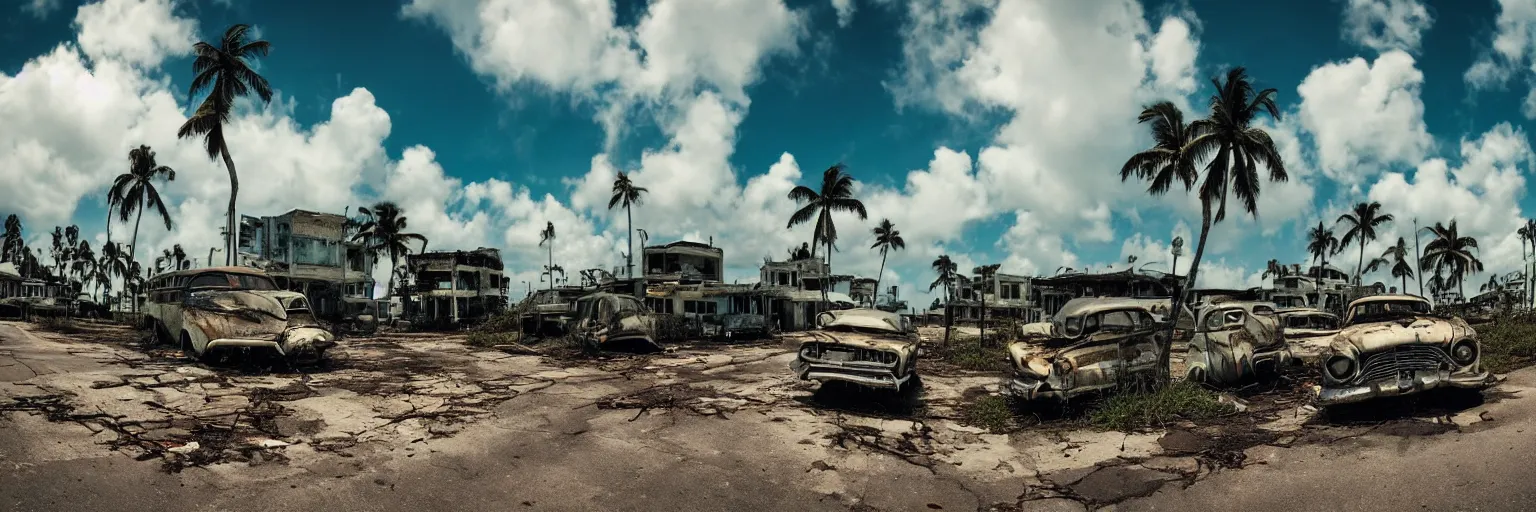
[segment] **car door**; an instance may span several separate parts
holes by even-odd
[[[1126,311],[1106,311],[1085,317],[1083,331],[1092,341],[1072,352],[1077,370],[1074,374],[1077,380],[1070,387],[1112,386],[1122,374],[1129,354],[1134,350],[1136,330],[1132,317]]]

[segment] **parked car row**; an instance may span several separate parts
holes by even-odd
[[[1429,301],[1412,295],[1377,295],[1354,300],[1343,318],[1305,307],[1280,309],[1268,302],[1214,300],[1196,306],[1185,358],[1187,379],[1217,386],[1239,385],[1288,365],[1309,365],[1321,375],[1318,404],[1331,406],[1440,388],[1483,389],[1494,379],[1480,367],[1480,348],[1476,331],[1461,319],[1431,316]],[[1162,353],[1173,317],[1165,315],[1167,302],[1143,299],[1081,298],[1067,302],[1049,321],[1026,325],[1020,331],[1023,338],[1006,347],[1011,370],[1005,386],[1013,395],[1026,400],[1062,400],[1088,393],[1114,391],[1140,379],[1152,378],[1168,359]],[[920,343],[910,324],[900,315],[871,309],[852,309],[822,313],[811,339],[802,343],[790,369],[803,380],[844,382],[897,391],[908,389],[916,378]]]

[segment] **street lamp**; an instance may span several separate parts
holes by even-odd
[[[212,258],[214,252],[223,252],[223,248],[211,247],[209,253],[206,267],[212,267]]]

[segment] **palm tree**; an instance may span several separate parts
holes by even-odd
[[[1131,157],[1120,171],[1123,182],[1133,176],[1150,182],[1148,192],[1153,195],[1165,194],[1176,180],[1189,190],[1198,186],[1202,209],[1201,231],[1186,283],[1194,289],[1211,225],[1224,220],[1229,189],[1234,192],[1246,211],[1256,217],[1261,184],[1259,165],[1268,168],[1270,181],[1282,182],[1288,179],[1283,160],[1268,132],[1250,125],[1263,113],[1278,121],[1282,117],[1274,100],[1277,90],[1272,88],[1256,92],[1244,68],[1236,67],[1229,71],[1224,82],[1218,77],[1211,80],[1216,89],[1209,102],[1210,111],[1207,118],[1184,124],[1182,112],[1170,102],[1162,102],[1146,107],[1138,117],[1139,122],[1150,124],[1155,146]],[[1159,370],[1167,378],[1174,322],[1170,322],[1160,355]],[[1172,311],[1179,311],[1186,294],[1181,291],[1174,298]],[[1200,161],[1206,161],[1203,173],[1196,168]]]
[[[1478,243],[1474,238],[1467,236],[1460,236],[1456,220],[1452,219],[1448,226],[1437,222],[1434,226],[1424,228],[1435,238],[1426,245],[1423,259],[1420,263],[1420,271],[1433,270],[1438,274],[1443,269],[1447,271],[1444,283],[1444,287],[1456,286],[1459,294],[1465,297],[1463,283],[1467,274],[1482,272],[1484,268],[1483,264],[1474,253],[1478,250]]]
[[[888,252],[892,250],[904,250],[906,244],[900,233],[888,219],[882,219],[878,226],[872,230],[875,237],[875,242],[871,249],[878,249],[882,258],[880,269],[877,275],[875,286],[875,293],[876,299],[880,292],[880,283],[883,278],[883,269],[886,263]]]
[[[89,281],[89,273],[95,262],[95,255],[88,242],[89,241],[80,241],[72,253],[71,270],[72,275],[76,275],[82,284],[82,286]]]
[[[254,92],[264,104],[270,102],[273,93],[266,79],[250,67],[250,59],[267,56],[270,50],[270,43],[263,40],[247,40],[250,25],[236,24],[227,29],[217,46],[206,42],[198,42],[193,47],[196,57],[193,63],[194,77],[189,89],[189,98],[204,90],[209,92],[194,114],[177,130],[178,138],[203,137],[205,149],[210,159],[222,158],[230,179],[231,192],[227,210],[225,244],[226,264],[233,265],[236,251],[237,227],[236,207],[239,185],[236,169],[229,152],[228,142],[224,133],[224,123],[228,122],[236,99]]]
[[[1414,276],[1412,264],[1407,261],[1408,254],[1405,237],[1400,237],[1396,244],[1390,247],[1379,257],[1372,260],[1365,268],[1365,273],[1374,272],[1382,265],[1391,264],[1391,277],[1397,277],[1401,279],[1402,293],[1407,294],[1406,279]]]
[[[1320,309],[1325,305],[1321,288],[1321,277],[1326,269],[1328,257],[1337,253],[1341,245],[1337,237],[1320,221],[1317,227],[1311,229],[1308,233],[1308,241],[1307,250],[1313,260],[1316,270],[1314,274],[1318,297],[1316,306]]]
[[[553,272],[555,268],[552,257],[553,245],[556,238],[556,232],[552,221],[547,221],[546,227],[540,233],[540,246],[547,246],[548,256],[548,263],[545,267],[545,273],[550,275],[549,285],[548,289],[552,290],[554,286],[554,281]]]
[[[399,258],[412,252],[408,242],[415,240],[421,243],[421,252],[425,252],[429,240],[420,234],[406,232],[408,220],[401,209],[394,202],[382,201],[375,204],[371,207],[359,207],[358,212],[369,219],[360,225],[353,241],[364,241],[366,249],[376,262],[380,254],[388,254],[391,262],[391,271],[386,290],[388,295],[392,295],[395,281],[394,269],[399,266]]]
[[[147,144],[129,151],[130,170],[116,178],[109,192],[109,197],[119,199],[118,209],[120,221],[127,222],[130,215],[135,215],[133,234],[130,241],[128,257],[129,261],[134,261],[137,245],[136,241],[143,210],[152,206],[156,209],[167,230],[172,229],[172,219],[154,184],[155,178],[164,177],[167,182],[175,180],[175,172],[171,167],[159,165],[156,161],[156,155]]]
[[[645,188],[635,186],[626,172],[619,172],[612,186],[612,195],[608,206],[610,210],[620,205],[626,209],[628,241],[628,248],[629,252],[626,256],[626,268],[629,276],[633,278],[633,243],[634,235],[631,209],[633,205],[640,205],[643,195],[649,191]]]
[[[128,274],[128,269],[125,256],[120,243],[110,243],[102,246],[102,253],[97,264],[98,272],[98,279],[109,279],[105,286],[107,293],[104,297],[109,297],[112,289],[110,281],[110,277],[117,276],[122,278],[126,289],[126,282]]]
[[[1277,277],[1285,277],[1288,273],[1287,268],[1276,259],[1271,259],[1266,264],[1266,269],[1261,276],[1261,279],[1266,279],[1272,276]]]
[[[826,255],[826,276],[831,274],[831,253],[838,237],[832,216],[834,212],[854,213],[861,220],[867,219],[867,211],[863,203],[858,199],[853,197],[854,178],[844,172],[845,168],[840,162],[824,171],[819,191],[803,185],[797,186],[788,193],[788,198],[804,205],[792,215],[787,224],[787,229],[815,220],[812,244],[812,256],[814,257],[817,244],[825,244],[827,248]],[[825,277],[821,287],[824,303],[826,299],[827,289]]]
[[[181,270],[187,262],[188,258],[187,254],[180,244],[174,244],[171,253],[172,270]]]
[[[980,312],[978,324],[979,330],[979,342],[982,346],[986,346],[985,331],[986,301],[985,303],[986,288],[989,277],[995,276],[996,272],[1000,267],[1000,264],[993,264],[989,265],[984,265],[973,268],[973,272],[976,276],[974,283],[981,288],[979,295],[980,303]]]
[[[61,272],[63,265],[64,239],[63,228],[56,226],[51,235],[51,242],[50,255],[54,261],[54,269]]]
[[[1503,286],[1497,275],[1491,275],[1488,282],[1480,286],[1480,292],[1494,291],[1499,289]]]
[[[1368,203],[1362,202],[1355,204],[1351,212],[1341,215],[1336,222],[1347,228],[1340,242],[1340,248],[1353,243],[1359,246],[1355,284],[1359,285],[1363,284],[1364,262],[1363,257],[1366,243],[1376,240],[1378,227],[1395,219],[1392,215],[1380,213],[1382,205],[1378,202],[1373,201]]]
[[[1517,234],[1522,244],[1522,259],[1526,261],[1527,257],[1526,247],[1529,242],[1532,246],[1532,250],[1536,252],[1536,219],[1526,219],[1523,225],[1517,229]]]
[[[17,214],[9,214],[5,219],[3,235],[0,235],[0,262],[17,261],[25,246],[23,235],[23,226]]]
[[[952,299],[952,287],[957,278],[958,266],[948,255],[942,255],[932,262],[931,266],[938,275],[936,280],[929,287],[930,292],[936,288],[942,286],[944,290],[945,318],[945,330],[944,345],[949,342],[952,324],[952,319],[949,306]]]

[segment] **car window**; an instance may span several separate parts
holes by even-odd
[[[1100,314],[1100,330],[1107,332],[1116,332],[1121,333],[1130,332],[1135,329],[1134,321],[1131,315],[1125,311],[1113,311]]]
[[[1226,325],[1239,324],[1243,322],[1244,313],[1239,310],[1234,310],[1224,313],[1224,324]]]
[[[1081,332],[1082,325],[1081,318],[1077,317],[1070,317],[1065,319],[1063,333],[1064,334],[1069,337],[1077,337]]]
[[[233,287],[230,282],[226,274],[220,273],[208,273],[199,275],[193,278],[189,286],[193,288],[214,287],[222,287],[226,288]]]
[[[1274,309],[1268,306],[1262,305],[1253,306],[1253,314],[1258,315],[1272,315],[1275,313]]]
[[[277,288],[270,278],[264,276],[250,275],[238,275],[238,283],[240,289],[251,290],[276,290]]]

